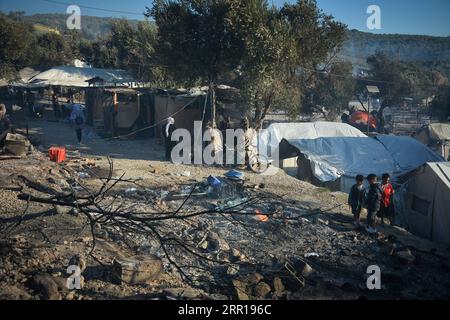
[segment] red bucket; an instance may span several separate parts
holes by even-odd
[[[66,160],[66,148],[64,147],[51,147],[49,150],[49,154],[50,160],[56,162],[56,163],[60,163]]]

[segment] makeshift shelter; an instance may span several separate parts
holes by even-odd
[[[103,86],[113,86],[130,87],[135,80],[123,70],[115,69],[84,68],[68,66],[58,66],[37,74],[29,80],[29,84],[42,87],[53,86],[84,87],[88,87],[90,79],[102,79]]]
[[[401,223],[411,232],[421,237],[450,245],[450,162],[441,162],[439,163],[427,163],[413,171],[402,177],[405,181],[397,193],[396,200],[397,205],[396,212],[401,219]]]
[[[88,116],[87,122],[94,126],[97,130],[109,133],[114,135],[140,129],[154,123],[154,105],[151,92],[143,90],[138,90],[127,88],[86,88],[86,104]]]
[[[315,139],[325,137],[368,137],[359,130],[347,124],[331,122],[306,122],[304,123],[276,123],[272,124],[264,130],[258,135],[258,143],[260,153],[265,154],[271,158],[279,158],[281,161],[279,165],[282,168],[289,174],[295,176],[297,173],[297,164],[299,153],[297,149],[292,149],[288,146],[284,145],[281,149],[280,144],[284,138],[286,140],[309,139]]]
[[[161,127],[164,126],[165,122],[168,117],[173,117],[175,120],[175,126],[179,129],[186,129],[192,133],[194,128],[194,121],[200,121],[203,119],[209,119],[210,109],[208,102],[205,104],[206,95],[201,92],[195,92],[191,93],[182,91],[171,90],[159,90],[154,99],[155,111],[155,136],[159,138],[161,137]],[[203,116],[203,111],[205,108],[205,116]]]
[[[425,126],[420,129],[414,136],[415,139],[426,145],[430,148],[443,156],[446,160],[450,160],[450,124],[440,123],[434,123]]]
[[[299,157],[297,163],[297,177],[303,180],[308,180],[316,184],[327,187],[333,190],[338,190],[348,192],[354,182],[354,178],[359,174],[367,175],[373,172],[379,176],[384,173],[388,173],[395,177],[402,175],[428,162],[435,162],[444,161],[444,159],[425,146],[409,137],[385,136],[377,136],[376,138],[362,137],[333,137],[313,139],[298,139],[284,140],[280,145],[280,158],[296,153]]]

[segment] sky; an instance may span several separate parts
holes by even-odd
[[[417,34],[439,36],[450,36],[450,0],[317,0],[319,6],[325,13],[333,15],[336,19],[346,24],[349,28],[367,32],[382,33]],[[0,11],[6,12],[19,10],[24,11],[28,14],[41,13],[65,13],[68,4],[78,4],[81,8],[81,14],[108,17],[123,17],[131,19],[143,19],[143,14],[146,6],[151,6],[152,0],[62,0],[0,0]],[[379,5],[381,16],[381,30],[368,30],[366,22],[369,16],[366,9],[371,5]],[[295,2],[295,0],[268,0],[279,7],[285,2]]]

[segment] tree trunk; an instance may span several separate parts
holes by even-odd
[[[209,89],[211,97],[211,122],[212,128],[216,128],[216,97],[215,86],[214,82],[210,82]]]

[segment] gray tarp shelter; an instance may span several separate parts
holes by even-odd
[[[396,210],[401,219],[402,224],[411,232],[419,236],[441,243],[450,244],[450,162],[441,162],[439,163],[427,163],[413,171],[403,178],[407,181],[401,185],[401,187],[396,198],[397,202],[401,204]]]
[[[384,173],[388,173],[395,177],[402,175],[428,162],[440,162],[444,159],[422,144],[409,137],[387,136],[377,136],[376,138],[362,137],[333,137],[313,139],[296,139],[284,140],[280,147],[280,154],[286,153],[287,146],[295,148],[298,154],[303,156],[309,163],[310,168],[305,168],[305,162],[300,170],[310,170],[316,179],[324,184],[340,180],[338,190],[348,192],[354,182],[354,178],[359,174],[367,175],[373,173],[380,176]]]
[[[415,139],[426,145],[443,156],[446,160],[450,160],[450,124],[442,123],[434,123],[421,128],[414,136]]]

